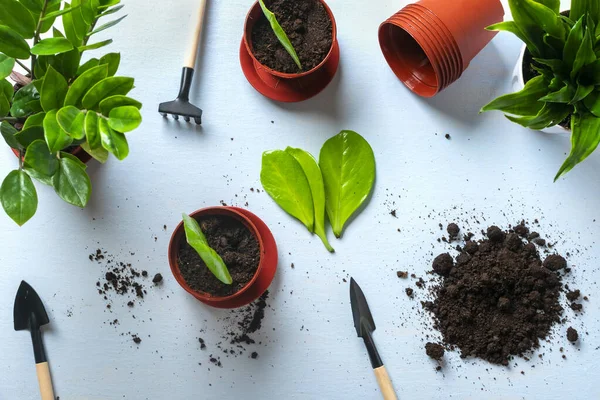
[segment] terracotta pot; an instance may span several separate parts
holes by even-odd
[[[311,70],[295,74],[283,73],[272,69],[260,63],[253,54],[252,39],[252,31],[255,24],[264,15],[258,1],[254,4],[247,15],[244,28],[244,33],[240,48],[240,62],[245,76],[251,85],[259,92],[270,99],[283,102],[297,102],[309,99],[322,91],[333,79],[338,68],[340,56],[337,38],[337,28],[335,19],[329,7],[323,0],[319,0],[325,8],[332,23],[332,47],[323,61]]]
[[[513,73],[512,83],[514,92],[520,91],[524,88],[525,84],[524,77],[524,61],[527,48],[525,44],[522,49],[518,60]],[[541,131],[546,133],[564,135],[571,136],[571,131],[567,129],[560,125],[556,125],[554,126],[542,129]]]
[[[93,158],[79,146],[78,146],[70,153],[73,155],[78,158],[78,159],[84,163],[90,162],[89,161]],[[19,157],[19,151],[12,149],[12,150],[16,157]]]
[[[267,290],[273,279],[277,268],[278,257],[276,244],[273,236],[266,224],[251,212],[237,207],[209,207],[194,212],[189,216],[196,218],[213,215],[220,215],[234,218],[242,223],[257,239],[260,249],[260,261],[254,277],[239,291],[231,296],[223,297],[217,297],[207,293],[196,291],[189,286],[182,275],[178,265],[180,243],[186,240],[183,221],[179,223],[172,235],[169,245],[168,254],[170,268],[175,278],[182,288],[201,302],[217,308],[234,308],[241,307],[250,303],[257,299]]]
[[[432,97],[457,80],[469,65],[471,61],[491,40],[498,33],[484,30],[488,26],[503,20],[504,12],[500,0],[422,0],[407,6],[383,23],[379,29],[379,40],[382,51],[389,65],[401,81],[416,94],[426,97]]]

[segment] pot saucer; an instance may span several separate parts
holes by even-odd
[[[277,77],[269,74],[268,70],[259,64],[254,62],[245,45],[244,40],[242,40],[240,48],[240,63],[245,76],[249,83],[260,93],[266,97],[276,101],[285,102],[298,102],[306,100],[313,97],[325,89],[333,79],[338,69],[340,58],[339,43],[335,41],[332,51],[328,60],[320,69],[309,75],[300,78],[292,79],[286,79]]]
[[[227,309],[238,308],[249,304],[257,299],[268,289],[274,278],[277,269],[278,257],[276,242],[268,226],[259,218],[248,210],[236,207],[226,207],[242,214],[248,218],[256,227],[263,240],[264,250],[264,258],[261,272],[253,285],[249,288],[240,296],[226,302],[220,301],[200,300],[204,303],[213,307]]]

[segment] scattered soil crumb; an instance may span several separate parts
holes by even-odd
[[[425,344],[426,354],[431,358],[435,360],[441,360],[444,355],[444,351],[445,353],[444,347],[439,344],[430,342],[429,342]]]
[[[571,327],[570,326],[567,330],[567,339],[571,342],[576,342],[578,339],[579,338],[578,331]]]
[[[408,272],[406,271],[397,271],[397,277],[403,279],[409,278],[408,277]]]

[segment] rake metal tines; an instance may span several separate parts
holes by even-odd
[[[179,94],[175,100],[170,102],[160,103],[158,111],[165,119],[170,115],[177,121],[181,116],[186,122],[190,122],[192,118],[196,124],[201,125],[202,112],[203,111],[189,102],[189,96],[194,70],[188,67],[183,68]]]

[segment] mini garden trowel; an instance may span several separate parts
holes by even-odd
[[[200,125],[203,111],[189,102],[189,94],[193,78],[202,29],[207,0],[200,0],[199,10],[193,35],[185,60],[181,79],[180,90],[176,100],[170,102],[160,103],[158,112],[165,118],[170,115],[177,120],[182,116],[187,123],[193,118],[195,123]]]
[[[380,357],[372,337],[372,333],[376,328],[373,318],[364,294],[356,281],[352,278],[350,284],[350,297],[355,327],[359,337],[362,337],[366,346],[375,375],[384,399],[385,400],[397,400],[393,385]]]
[[[49,319],[41,299],[32,287],[24,281],[22,281],[16,295],[14,307],[14,327],[16,331],[25,330],[29,330],[31,334],[37,374],[42,400],[54,400],[55,398],[48,363],[43,345],[40,327],[49,323]]]

